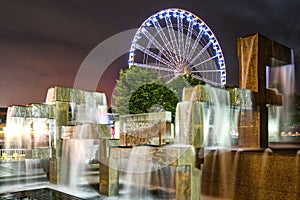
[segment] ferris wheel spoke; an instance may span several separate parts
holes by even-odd
[[[158,49],[160,53],[166,57],[169,61],[168,60],[169,64],[172,59],[173,61],[172,57],[169,52],[167,52],[155,38],[144,28],[142,28],[142,33],[146,36],[150,43],[151,43]],[[146,46],[148,47],[151,45],[149,44]]]
[[[175,73],[173,72],[175,71],[166,67],[161,67],[157,66],[138,63],[134,63],[135,66],[137,66],[149,69],[153,69],[163,71]]]
[[[211,41],[209,41],[198,53],[192,60],[191,63],[193,63],[199,58],[202,53],[206,51],[209,46],[211,45]]]
[[[176,55],[178,55],[178,48],[179,48],[176,38],[174,30],[171,19],[169,13],[165,15],[165,20],[169,34],[171,39],[171,43],[173,47],[175,54]],[[175,56],[177,60],[178,62],[179,60],[177,56],[176,56]]]
[[[183,59],[184,46],[183,41],[183,19],[182,14],[179,14],[177,17],[178,38],[179,48],[178,47],[180,58],[179,56],[181,62]]]
[[[220,73],[225,70],[194,70],[196,71],[191,71],[191,73]]]
[[[175,77],[175,75],[173,71],[172,73],[165,75],[160,75],[159,78],[163,79],[167,78],[168,80],[170,77],[172,77],[170,78]]]
[[[188,28],[187,32],[187,36],[185,41],[184,54],[184,58],[187,58],[189,53],[190,46],[192,33],[193,29],[194,21],[190,19]]]
[[[192,76],[197,79],[199,80],[203,80],[204,82],[209,83],[216,86],[220,86],[221,84],[208,79],[198,75],[193,74]]]
[[[172,74],[164,75],[165,76],[160,76],[160,78],[174,77],[175,75],[173,72]]]
[[[204,81],[211,84],[211,85],[220,86],[221,84],[216,82],[214,82],[218,80],[213,80],[215,81],[207,79],[203,79]]]
[[[154,21],[153,23],[155,28],[157,31],[164,44],[164,46],[166,46],[171,53],[174,53],[175,51],[172,45],[170,45],[166,36],[159,22],[158,21]],[[167,53],[169,57],[173,62],[177,62],[174,60],[174,56],[171,55],[170,52],[166,51],[166,55]]]
[[[161,76],[160,79],[169,79],[165,82],[168,83],[169,83],[177,77],[174,73],[169,75],[163,76]]]
[[[203,35],[204,31],[201,29],[197,36],[197,37],[194,43],[193,44],[193,45],[190,52],[189,51],[188,58],[186,59],[190,60],[194,54],[198,45],[199,45],[199,43]]]
[[[216,56],[213,56],[199,63],[193,65],[191,68],[195,68],[196,67],[204,64],[205,63],[210,61],[211,60],[215,59],[218,55],[214,55]]]
[[[148,49],[142,46],[137,43],[135,44],[135,48],[141,51],[150,56],[156,60],[168,66],[173,67],[173,65],[168,61],[154,53]]]

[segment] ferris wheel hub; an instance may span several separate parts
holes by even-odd
[[[191,74],[191,70],[189,66],[187,66],[186,68],[185,66],[184,73],[185,74],[190,75]]]

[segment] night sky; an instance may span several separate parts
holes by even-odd
[[[118,33],[139,27],[149,16],[163,9],[174,7],[185,9],[200,17],[212,30],[220,43],[226,61],[227,85],[238,85],[237,38],[258,32],[286,46],[294,49],[296,65],[296,77],[300,77],[300,73],[297,69],[300,64],[300,0],[253,0],[249,1],[237,0],[199,0],[195,1],[183,0],[113,0],[107,1],[91,0],[54,0],[44,1],[34,0],[14,1],[0,1],[0,108],[15,104],[41,103],[45,101],[46,92],[49,87],[57,85],[67,87],[73,87],[77,72],[87,56],[95,47]],[[95,87],[97,91],[106,93],[109,98],[111,92],[115,84],[115,80],[118,76],[119,69],[127,68],[127,54],[116,56],[115,60],[109,66],[101,66],[101,62],[98,67],[104,67],[105,71],[99,78],[99,82]],[[125,40],[123,45],[132,42]],[[116,44],[110,48],[117,48]]]

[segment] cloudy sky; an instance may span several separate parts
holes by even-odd
[[[151,15],[165,8],[176,7],[187,10],[197,15],[209,26],[216,36],[222,48],[225,57],[227,74],[227,84],[232,85],[238,85],[238,67],[236,49],[238,37],[246,36],[258,32],[293,49],[296,56],[296,77],[300,77],[300,73],[297,69],[300,59],[300,1],[296,0],[225,0],[150,0],[112,0],[108,1],[92,0],[53,0],[49,1],[29,0],[18,1],[10,0],[2,0],[0,4],[0,107],[8,106],[14,104],[23,104],[44,102],[47,89],[52,86],[56,85],[68,87],[73,87],[75,79],[82,64],[91,51],[100,44],[119,33],[139,27],[143,21]],[[104,71],[96,87],[97,91],[104,92],[109,96],[115,84],[119,69],[127,67],[127,54],[116,56],[115,60]],[[130,44],[130,40],[123,43]]]

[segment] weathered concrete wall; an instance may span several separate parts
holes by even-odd
[[[264,152],[219,152],[215,151],[209,153],[205,158],[202,173],[202,179],[201,186],[202,193],[206,196],[211,196],[223,199],[235,199],[240,200],[244,199],[253,200],[268,200],[272,199],[289,200],[296,200],[300,199],[300,155],[292,154],[279,154]]]

